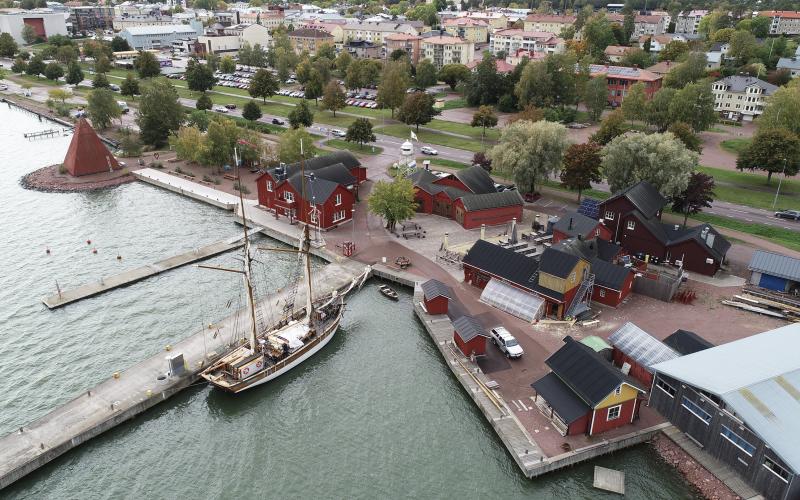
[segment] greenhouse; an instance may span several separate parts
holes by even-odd
[[[485,303],[500,310],[522,319],[530,323],[541,317],[544,309],[544,300],[532,294],[510,285],[492,278],[485,287],[481,295],[480,300]]]

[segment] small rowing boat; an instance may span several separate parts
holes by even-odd
[[[387,285],[380,285],[379,287],[379,291],[385,296],[393,300],[398,300],[399,298],[397,292]]]

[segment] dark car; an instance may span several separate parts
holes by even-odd
[[[237,106],[234,104],[226,104],[225,107],[230,110],[236,109]]]
[[[800,220],[800,211],[796,210],[784,210],[775,212],[775,217],[786,219],[795,220]]]
[[[277,118],[273,118],[271,122],[272,124],[277,125],[283,125],[286,123],[282,120]]]

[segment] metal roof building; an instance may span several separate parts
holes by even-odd
[[[788,292],[796,288],[800,287],[800,259],[793,258],[788,256],[766,251],[758,250],[754,252],[748,267],[751,272],[750,283],[760,287],[783,292]]]

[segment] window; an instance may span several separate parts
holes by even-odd
[[[611,211],[605,211],[605,217],[603,218],[610,220],[614,220],[614,216],[615,214]]]
[[[720,435],[729,441],[748,455],[752,457],[756,450],[756,447],[731,430],[728,426],[722,425]]]
[[[711,415],[698,405],[684,396],[682,399],[682,406],[698,418],[703,421],[706,425],[710,424],[712,417]]]
[[[634,230],[635,228],[635,221],[631,220],[628,220],[626,226],[627,230]]]
[[[621,406],[623,405],[616,405],[618,406],[609,407],[608,410],[607,417],[607,421],[615,420],[616,419],[620,418],[621,412]]]
[[[336,194],[335,199],[335,205],[337,205],[337,206],[342,204],[342,195],[340,194]]]
[[[598,237],[600,236],[600,229],[598,228],[599,229],[595,229],[595,236]]]
[[[268,192],[272,192],[273,190],[273,185],[272,181],[267,181],[266,186],[266,188]]]
[[[656,382],[656,387],[666,393],[670,398],[674,398],[676,393],[676,389],[661,379],[659,378]]]
[[[289,202],[294,202],[294,193],[289,191],[284,191],[283,195],[284,199],[285,200]]]
[[[345,219],[345,210],[341,210],[336,212],[333,214],[333,222],[337,222]]]
[[[605,294],[605,289],[600,288],[599,291],[599,296],[602,297],[600,298],[605,297],[606,293]]]
[[[790,473],[771,459],[766,456],[764,460],[763,466],[782,480],[788,484],[790,477]]]
[[[617,387],[614,392],[615,395],[620,395],[622,392],[622,387],[621,385]]]

